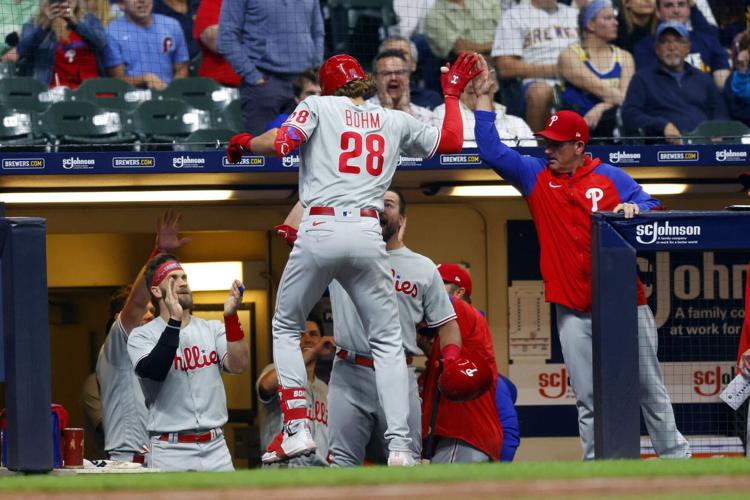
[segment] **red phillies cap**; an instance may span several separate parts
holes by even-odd
[[[589,128],[582,116],[572,111],[564,110],[552,115],[548,120],[544,130],[535,133],[534,135],[543,137],[553,141],[582,141],[588,144],[589,136]]]
[[[739,175],[739,180],[745,189],[750,189],[750,171],[746,172],[744,172]]]
[[[444,263],[437,266],[440,276],[445,283],[452,283],[464,288],[466,292],[466,295],[471,296],[472,288],[472,284],[471,279],[467,271],[460,265],[453,263]]]

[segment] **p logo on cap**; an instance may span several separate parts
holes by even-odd
[[[567,110],[563,110],[552,115],[545,126],[544,130],[535,133],[535,135],[554,141],[561,142],[579,140],[588,143],[589,137],[589,128],[582,116],[572,111]]]

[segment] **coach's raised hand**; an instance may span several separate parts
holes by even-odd
[[[453,64],[448,63],[441,68],[441,84],[445,97],[459,97],[469,82],[482,71],[478,64],[480,57],[475,53],[470,53],[462,52]]]

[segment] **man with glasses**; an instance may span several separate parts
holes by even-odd
[[[639,69],[631,80],[622,109],[622,116],[625,127],[630,130],[640,129],[648,136],[664,136],[668,142],[680,143],[682,134],[692,131],[702,122],[708,120],[729,120],[725,102],[710,76],[699,69],[687,63],[686,59],[691,49],[689,34],[685,25],[677,21],[662,22],[657,28],[655,48],[659,64],[656,66]]]
[[[403,52],[397,49],[389,49],[377,54],[373,66],[377,92],[369,101],[385,108],[403,111],[413,116],[422,123],[429,124],[433,123],[433,113],[428,109],[412,103],[410,93],[410,83],[411,67]]]
[[[624,212],[625,218],[632,218],[641,212],[659,208],[659,202],[651,197],[625,171],[585,155],[590,130],[583,118],[573,111],[560,111],[549,118],[544,129],[535,134],[543,140],[546,159],[523,156],[503,144],[496,130],[492,101],[492,77],[485,64],[482,74],[473,81],[477,97],[475,134],[481,158],[525,197],[537,230],[541,252],[540,265],[545,287],[546,301],[555,304],[558,330],[564,359],[576,397],[584,459],[594,459],[594,407],[591,326],[591,288],[590,213],[600,211]],[[638,323],[641,399],[643,414],[655,450],[660,457],[686,458],[690,456],[688,443],[677,430],[670,398],[665,388],[657,356],[657,331],[653,315],[647,304],[642,284],[638,281]]]

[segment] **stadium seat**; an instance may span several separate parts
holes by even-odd
[[[37,123],[40,130],[53,141],[55,150],[89,149],[95,145],[97,150],[106,149],[122,149],[122,144],[134,142],[136,138],[133,134],[124,132],[120,117],[117,112],[104,110],[93,103],[84,101],[66,101],[53,103],[46,112],[38,116]],[[70,147],[61,147],[61,145],[75,145]]]
[[[175,141],[186,138],[192,133],[201,129],[210,128],[210,115],[207,111],[198,109],[181,100],[174,99],[144,101],[134,112],[126,117],[126,129],[138,135],[141,140],[146,142],[150,145],[150,149],[161,149],[160,145],[170,149]]]
[[[12,151],[13,149],[23,147],[23,151],[28,151],[30,146],[44,146],[47,142],[44,137],[37,137],[34,132],[34,122],[30,113],[16,110],[0,105],[0,148],[8,148]]]
[[[23,111],[40,112],[44,111],[49,107],[49,103],[40,101],[39,95],[49,89],[39,81],[31,77],[0,78],[0,103],[11,108]]]
[[[180,99],[197,108],[211,112],[215,112],[225,108],[232,100],[233,89],[227,89],[212,79],[200,77],[187,77],[173,80],[166,89],[159,94],[158,99]]]
[[[215,111],[212,115],[213,119],[213,126],[217,128],[223,128],[233,130],[238,132],[244,130],[244,120],[241,107],[241,101],[238,99],[233,101],[223,109]]]
[[[0,79],[11,78],[17,76],[17,72],[15,63],[11,62],[0,62]]]
[[[225,129],[216,129],[212,128],[208,129],[197,130],[184,139],[177,141],[174,146],[174,150],[185,151],[210,150],[223,149],[231,138],[235,133],[231,130]]]
[[[709,120],[701,123],[692,131],[683,136],[688,144],[706,144],[733,143],[737,144],[742,143],[742,137],[750,134],[750,128],[740,121],[729,120],[725,121],[721,120]]]
[[[137,97],[134,87],[128,83],[120,79],[114,78],[93,78],[84,81],[78,89],[72,95],[72,100],[93,102],[101,108],[122,111],[132,111],[142,102]]]

